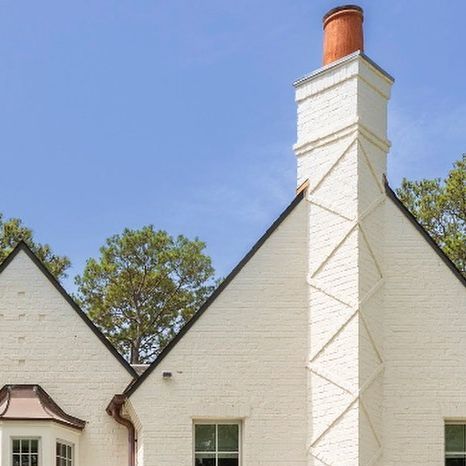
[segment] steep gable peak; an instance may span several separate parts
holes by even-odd
[[[139,377],[131,366],[102,333],[89,318],[86,313],[82,310],[74,300],[31,249],[24,241],[20,241],[13,250],[4,260],[0,265],[0,275],[7,269],[20,254],[24,254],[35,266],[62,297],[66,302],[77,314],[91,331],[112,354],[133,378]]]

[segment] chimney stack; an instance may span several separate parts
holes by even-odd
[[[387,221],[384,180],[389,142],[387,138],[387,106],[393,79],[363,53],[363,10],[356,6],[344,6],[331,10],[324,18],[324,66],[295,82],[298,116],[297,141],[294,147],[297,158],[297,185],[305,189],[305,198],[308,205],[307,235],[309,335],[307,367],[308,413],[308,466],[325,465],[365,466],[383,464],[383,401],[384,341],[385,225]]]
[[[364,51],[363,25],[364,15],[361,7],[353,5],[347,5],[332,9],[323,18],[324,37],[323,60],[323,65],[326,65],[357,51]]]

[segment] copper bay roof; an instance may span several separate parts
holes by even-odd
[[[82,430],[85,426],[86,422],[82,420],[66,414],[39,385],[5,385],[0,391],[0,420],[29,420],[52,421],[77,429]]]

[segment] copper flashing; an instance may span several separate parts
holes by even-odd
[[[0,391],[0,420],[53,421],[74,429],[83,430],[87,422],[72,416],[65,413],[39,385],[5,385]]]
[[[298,195],[307,190],[309,186],[309,179],[306,179],[305,181],[300,184],[297,188],[296,193],[296,195]]]

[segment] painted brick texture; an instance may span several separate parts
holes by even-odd
[[[306,246],[307,204],[301,201],[221,294],[131,397],[130,401],[143,426],[140,435],[141,456],[145,466],[192,466],[193,419],[240,419],[243,423],[243,464],[249,466],[306,466],[306,371],[305,366],[307,342],[306,277],[307,257]],[[161,374],[165,369],[173,372],[172,380],[163,380]]]
[[[466,288],[446,266],[432,248],[391,201],[386,208],[386,239],[385,243],[386,273],[384,324],[385,339],[384,344],[385,363],[384,384],[384,466],[407,465],[439,466],[444,464],[444,420],[466,420]]]
[[[309,325],[310,339],[308,363],[308,464],[313,466],[328,465],[371,465],[380,462],[382,455],[382,407],[383,335],[380,329],[383,305],[383,247],[385,193],[383,179],[386,169],[386,155],[389,145],[386,139],[386,110],[391,81],[360,54],[354,54],[298,82],[296,93],[298,109],[298,137],[295,149],[298,160],[298,183],[310,180],[306,198],[309,205],[309,266],[307,279],[309,287]]]
[[[0,386],[7,384],[40,384],[67,413],[88,421],[80,439],[79,466],[122,466],[127,464],[127,435],[125,429],[106,414],[105,409],[114,394],[121,392],[132,378],[125,369],[91,331],[26,254],[21,250],[0,276]]]
[[[295,147],[298,163],[298,185],[309,179],[307,194],[132,396],[125,409],[138,429],[138,466],[193,466],[193,421],[239,420],[242,424],[242,466],[391,466],[410,465],[439,466],[444,464],[444,420],[466,420],[466,289],[385,192],[383,179],[389,145],[386,137],[387,109],[391,80],[361,54],[354,54],[297,82],[298,135]],[[20,252],[0,275],[0,387],[8,383],[40,384],[67,413],[89,421],[80,439],[79,466],[122,466],[127,464],[127,433],[104,412],[114,393],[121,393],[130,381],[130,375],[102,344],[24,252]],[[172,371],[172,379],[163,380],[163,371]]]

